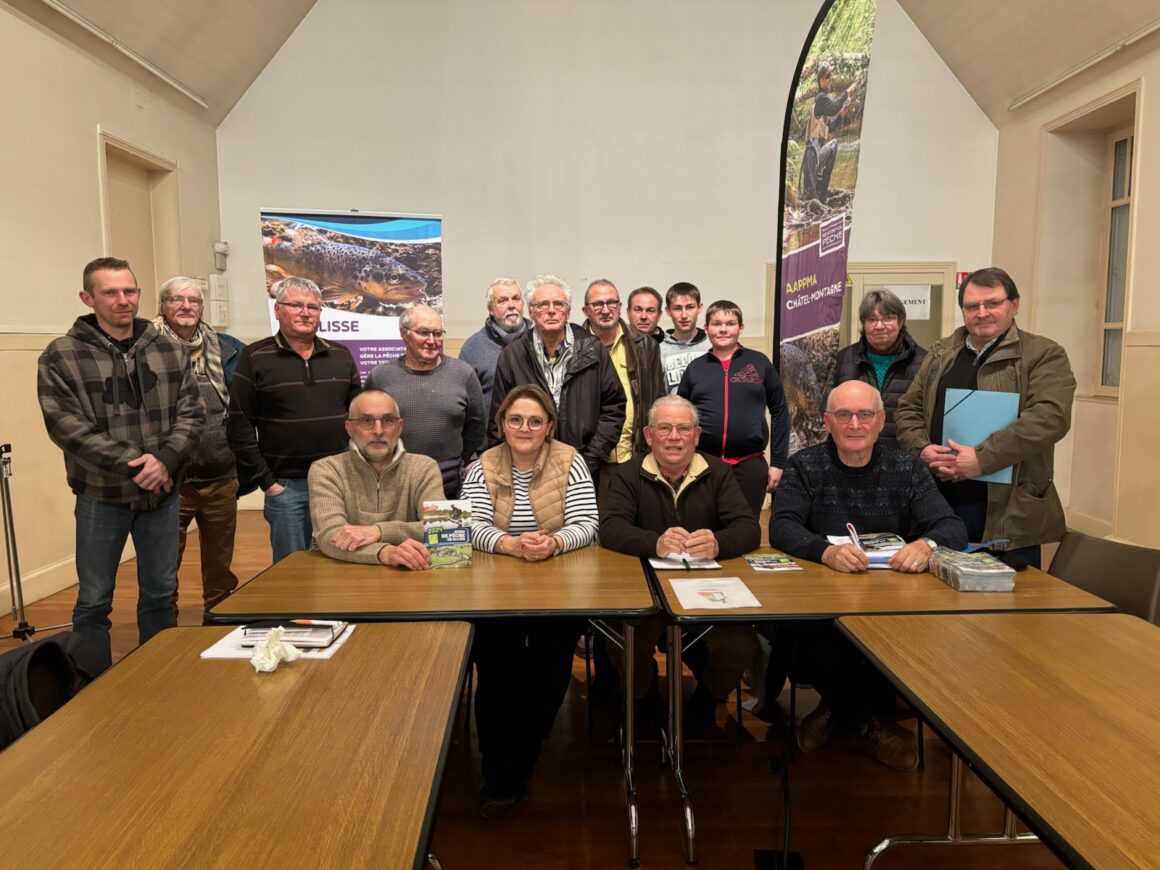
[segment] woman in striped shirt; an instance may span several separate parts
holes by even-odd
[[[537,562],[593,543],[599,526],[594,486],[585,461],[573,448],[551,438],[557,422],[552,398],[535,384],[513,387],[499,407],[495,421],[505,440],[479,457],[466,476],[461,497],[471,499],[473,548]],[[477,671],[476,716],[484,779],[479,811],[484,818],[496,817],[527,798],[527,784],[568,687],[576,642],[584,627],[583,621],[488,620],[476,624],[473,657]]]

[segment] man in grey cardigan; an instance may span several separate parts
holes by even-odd
[[[376,367],[367,378],[365,388],[389,392],[398,402],[400,413],[410,421],[409,450],[430,457],[437,462],[442,475],[445,498],[457,498],[462,485],[464,464],[471,459],[482,445],[487,427],[480,383],[470,365],[443,354],[445,332],[441,315],[427,306],[416,305],[406,311],[400,319],[400,328],[406,347],[405,356]]]
[[[430,555],[423,543],[422,502],[443,499],[443,490],[438,467],[431,458],[406,452],[400,439],[403,424],[396,401],[384,391],[365,390],[352,401],[345,426],[351,442],[346,452],[314,461],[308,473],[309,498],[315,545],[327,556],[344,561],[385,565],[417,570],[430,568]]]

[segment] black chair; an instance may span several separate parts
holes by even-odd
[[[1160,625],[1160,551],[1095,537],[1069,529],[1063,538],[1051,562],[1048,573],[1110,602],[1120,611]]]

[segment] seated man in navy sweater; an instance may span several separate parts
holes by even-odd
[[[967,545],[966,528],[939,492],[927,469],[913,456],[876,442],[885,422],[882,399],[877,389],[861,381],[848,381],[831,390],[824,419],[831,440],[798,452],[791,459],[779,487],[770,526],[770,543],[790,555],[821,562],[838,572],[863,572],[870,566],[866,554],[854,544],[831,544],[827,535],[847,535],[846,523],[863,532],[893,532],[910,542],[889,561],[894,571],[923,572],[935,547],[962,549]],[[798,745],[807,754],[821,747],[838,726],[864,737],[874,758],[888,766],[909,771],[918,764],[914,744],[883,727],[873,716],[878,701],[892,701],[894,695],[888,684],[828,622],[803,625],[798,642],[799,659],[823,701],[798,725]]]

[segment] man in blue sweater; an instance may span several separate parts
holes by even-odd
[[[492,406],[492,384],[499,356],[503,349],[523,335],[532,324],[523,314],[524,302],[520,285],[513,278],[501,277],[493,280],[487,292],[487,303],[488,317],[482,328],[467,339],[460,349],[458,358],[472,366],[481,385],[485,414]]]
[[[822,562],[837,572],[859,573],[870,567],[866,554],[853,543],[830,543],[828,535],[847,535],[847,522],[861,531],[895,533],[909,542],[889,561],[894,570],[913,573],[926,571],[930,555],[938,546],[959,550],[967,546],[966,528],[939,492],[932,477],[918,458],[878,443],[885,419],[881,394],[871,385],[855,380],[838,385],[829,395],[824,421],[832,439],[796,453],[790,460],[780,485],[770,526],[770,543],[789,555]],[[806,753],[819,749],[839,726],[864,738],[872,756],[885,765],[902,770],[912,770],[918,761],[914,745],[878,723],[873,711],[893,702],[893,691],[886,681],[828,621],[803,624],[797,641],[798,659],[823,701],[798,726],[798,745]]]

